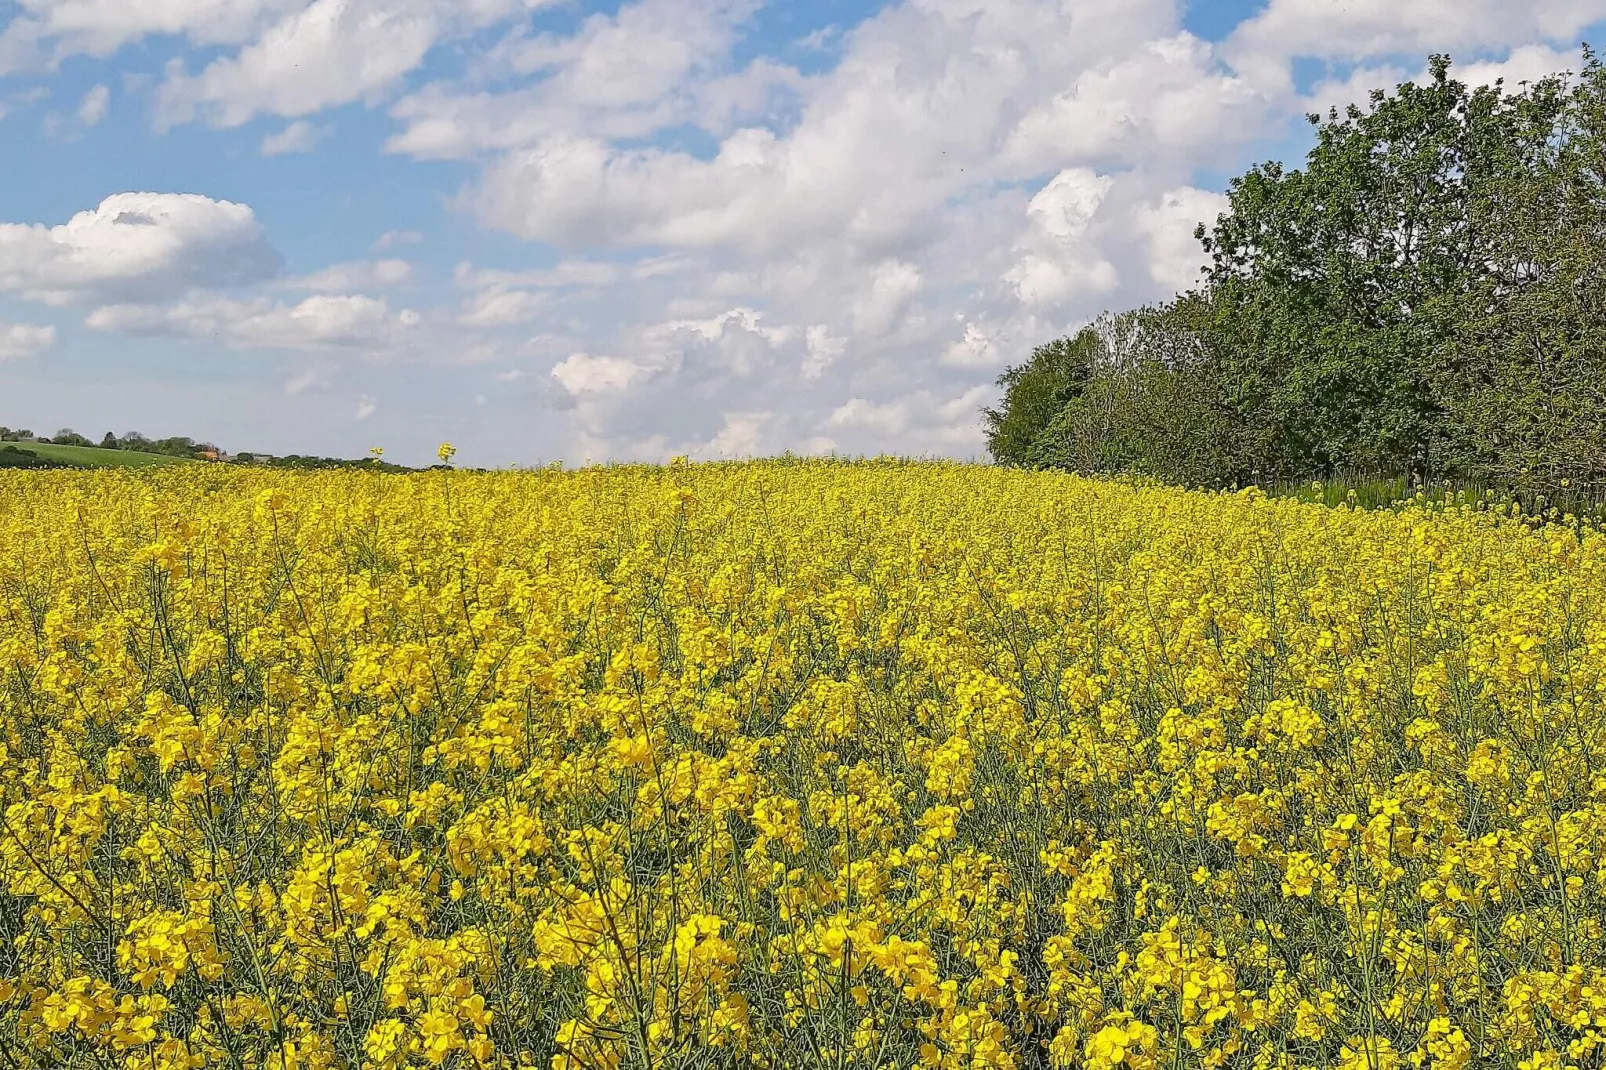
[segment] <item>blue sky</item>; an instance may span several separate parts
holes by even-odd
[[[448,437],[470,464],[840,451],[977,455],[978,414],[1003,366],[1102,311],[1167,297],[1198,270],[1192,225],[1219,212],[1225,179],[1264,157],[1298,158],[1306,142],[1301,114],[1420,74],[1428,52],[1451,51],[1470,79],[1531,77],[1575,63],[1579,41],[1599,36],[1606,0],[1265,0],[913,0],[887,4],[856,0],[139,0],[0,0],[0,425],[195,435],[235,448],[360,455],[377,443],[402,460],[423,461]]]

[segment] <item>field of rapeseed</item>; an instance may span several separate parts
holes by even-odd
[[[0,1064],[9,1067],[322,1067],[771,1068],[1602,1067],[1606,1028],[1606,537],[1452,504],[1379,513],[954,465],[772,462],[530,473],[279,474],[213,467],[143,473],[0,473]]]

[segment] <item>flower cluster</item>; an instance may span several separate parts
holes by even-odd
[[[1379,512],[960,465],[786,461],[528,472],[292,473],[242,468],[0,474],[0,1062],[15,1067],[199,1068],[924,1068],[1600,1068],[1606,1061],[1606,535],[1454,499]]]

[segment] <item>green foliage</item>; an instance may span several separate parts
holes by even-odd
[[[407,472],[414,470],[404,466],[371,458],[353,459],[292,454],[281,456],[251,455],[253,463],[268,467],[300,470],[359,469],[391,473]]]
[[[1373,94],[1368,105],[1311,117],[1316,139],[1302,170],[1265,163],[1230,183],[1228,211],[1196,232],[1212,261],[1200,291],[1136,314],[1119,358],[1112,357],[1108,334],[1093,373],[1044,421],[1042,389],[1014,398],[1038,360],[1006,373],[1003,407],[988,412],[989,446],[999,462],[1147,474],[1189,484],[1297,482],[1339,471],[1488,481],[1530,494],[1606,484],[1606,74],[1587,49],[1579,78],[1552,77],[1510,93],[1503,87],[1471,88],[1452,78],[1447,57],[1433,57],[1427,82]]]
[[[116,444],[113,448],[174,457],[193,458],[198,456],[204,451],[215,451],[216,447],[206,443],[200,443],[187,436],[174,436],[153,440],[136,431],[131,431],[115,439]],[[108,438],[113,437],[108,433]]]
[[[44,469],[66,467],[61,463],[42,457],[33,449],[22,449],[14,445],[0,446],[0,468]]]
[[[1221,390],[1219,366],[1197,326],[1209,309],[1193,297],[1162,306],[1102,318],[1097,326],[1094,371],[1079,394],[1062,407],[1028,450],[1025,463],[1034,467],[1058,467],[1089,473],[1134,472],[1189,485],[1215,485],[1247,478],[1253,470],[1254,451],[1246,439],[1249,430]]]
[[[80,447],[93,447],[93,443],[87,438],[69,428],[62,428],[51,439],[42,439],[41,442],[65,446]]]
[[[87,468],[110,467],[155,467],[191,463],[189,458],[124,450],[107,450],[92,446],[63,445],[55,443],[31,442],[25,448],[41,457],[65,466]]]
[[[1005,390],[1001,408],[985,410],[987,446],[995,458],[1005,463],[1024,464],[1034,442],[1064,406],[1081,393],[1091,373],[1100,342],[1098,332],[1090,328],[1071,338],[1062,338],[1036,347],[1025,364],[1008,369],[996,382]]]

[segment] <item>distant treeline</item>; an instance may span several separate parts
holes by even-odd
[[[119,436],[109,431],[97,442],[66,427],[51,436],[38,436],[31,430],[0,427],[0,442],[23,444],[19,446],[0,447],[0,467],[27,467],[38,468],[73,467],[60,461],[43,458],[26,450],[27,443],[88,447],[209,460],[226,460],[236,463],[293,469],[357,468],[388,472],[405,472],[413,469],[374,458],[352,459],[295,454],[282,456],[244,451],[230,457],[213,444],[180,436],[152,439],[134,430]]]
[[[1189,485],[1266,484],[1355,472],[1473,480],[1528,492],[1606,488],[1606,71],[1587,48],[1578,77],[1558,76],[1520,87],[1470,87],[1450,77],[1450,59],[1433,56],[1426,81],[1372,94],[1369,104],[1310,118],[1317,138],[1302,170],[1265,163],[1230,183],[1228,211],[1196,232],[1210,260],[1198,287],[1166,304],[1105,317],[1075,336],[1046,343],[1002,376],[1003,401],[986,412],[989,450],[1002,463],[1106,473],[1131,471]]]
[[[20,448],[15,445],[0,445],[0,468],[48,469],[52,468],[67,467],[61,463],[41,457],[37,454]]]
[[[89,447],[182,457],[216,456],[219,452],[215,445],[180,436],[152,439],[136,431],[131,431],[119,436],[109,431],[97,442],[68,428],[61,429],[52,436],[36,436],[31,430],[0,427],[0,442],[34,442],[59,445]]]
[[[270,467],[307,470],[320,469],[355,468],[396,473],[410,471],[414,469],[373,458],[352,459],[293,454],[280,456],[242,452],[231,458],[238,463],[264,465]]]

